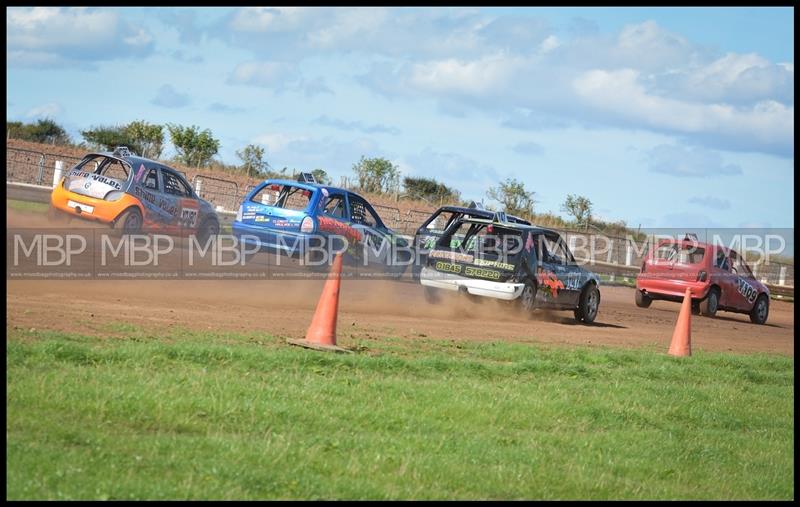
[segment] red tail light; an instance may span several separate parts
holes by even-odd
[[[703,270],[702,270],[698,273],[696,281],[697,280],[698,281],[705,282],[707,278],[707,272]]]
[[[312,233],[314,230],[314,222],[312,218],[307,216],[302,220],[300,228],[300,231],[304,233]]]

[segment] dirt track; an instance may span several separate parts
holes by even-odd
[[[116,281],[8,280],[7,285],[7,327],[62,330],[97,335],[110,334],[106,322],[128,322],[168,333],[171,326],[224,331],[262,331],[267,334],[298,338],[304,336],[322,287],[321,281],[274,280],[234,280]],[[338,331],[341,342],[385,336],[396,336],[412,339],[423,337],[446,339],[503,340],[542,343],[668,348],[680,304],[655,301],[648,310],[635,307],[633,288],[601,286],[602,299],[597,322],[590,326],[576,324],[570,312],[541,312],[533,318],[517,314],[508,306],[492,300],[475,303],[455,295],[434,306],[426,304],[419,285],[386,281],[342,281]],[[767,325],[752,325],[746,315],[721,312],[715,319],[692,317],[692,343],[695,350],[746,352],[758,351],[794,355],[793,303],[772,301]],[[6,226],[32,225],[23,214],[11,213]]]

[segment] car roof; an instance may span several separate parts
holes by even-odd
[[[266,183],[274,184],[289,185],[310,190],[319,189],[323,189],[329,192],[340,193],[345,193],[355,195],[367,201],[365,198],[356,192],[348,189],[315,183],[304,182],[296,180],[282,179],[266,179],[260,184],[253,188],[257,188]]]
[[[722,250],[727,256],[731,251],[735,252],[736,251],[723,245],[714,245],[710,243],[698,241],[684,237],[679,239],[673,238],[665,238],[658,242],[658,246],[669,244],[689,244],[695,247],[703,248],[711,250]]]
[[[490,225],[496,225],[504,228],[513,229],[517,229],[521,231],[529,231],[537,233],[548,233],[559,234],[557,230],[541,227],[542,226],[524,224],[512,222],[501,222],[490,219],[478,218],[460,218],[459,221],[464,222],[477,223]]]
[[[126,163],[134,167],[135,167],[142,163],[153,164],[177,171],[179,170],[159,161],[134,155],[122,155],[115,152],[109,152],[91,152],[84,156],[84,158],[88,156],[102,156],[118,160]]]
[[[447,205],[441,207],[433,213],[438,213],[444,211],[449,211],[462,213],[466,213],[479,216],[484,216],[488,218],[494,217],[496,212],[495,211],[477,208]],[[526,222],[530,223],[528,221],[514,215],[506,214],[507,217],[510,217],[518,221]]]

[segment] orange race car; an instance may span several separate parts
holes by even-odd
[[[159,162],[133,155],[125,148],[120,147],[113,152],[90,153],[74,166],[56,186],[51,195],[51,213],[62,216],[66,214],[83,219],[92,220],[108,224],[112,227],[119,226],[126,233],[134,233],[143,230],[179,235],[196,234],[201,243],[219,232],[219,220],[211,204],[199,197],[179,172]]]

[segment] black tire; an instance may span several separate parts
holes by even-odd
[[[589,324],[593,323],[599,310],[600,300],[600,291],[594,283],[589,283],[584,289],[581,294],[579,301],[579,307],[574,311],[575,319],[583,322]]]
[[[637,289],[635,292],[635,302],[637,307],[644,308],[648,308],[651,304],[653,300],[649,296],[645,295],[642,291]]]
[[[699,306],[701,315],[709,317],[714,317],[718,309],[719,305],[719,297],[720,293],[718,288],[714,287],[709,292],[705,299],[701,301]]]
[[[425,300],[429,304],[438,304],[441,300],[440,293],[439,295],[439,290],[432,287],[427,286],[423,286],[423,293]]]
[[[692,301],[691,308],[691,313],[694,315],[699,315],[700,313],[700,303],[697,301]]]
[[[767,320],[769,312],[769,299],[766,294],[761,294],[757,299],[749,315],[752,322],[756,324],[764,324]]]
[[[213,219],[206,219],[197,230],[196,237],[201,247],[205,247],[209,238],[213,236],[217,236],[219,233],[219,225],[217,221]]]
[[[527,279],[524,284],[524,288],[517,301],[520,309],[524,312],[531,313],[536,309],[536,298],[538,287],[535,283]]]
[[[133,207],[125,211],[116,222],[116,226],[118,226],[120,231],[123,235],[137,234],[142,230],[143,222],[142,215],[138,208]]]

